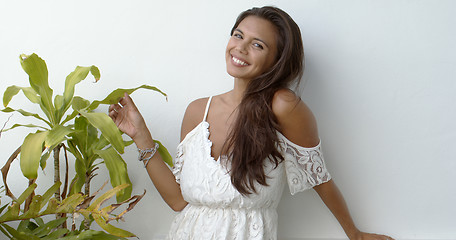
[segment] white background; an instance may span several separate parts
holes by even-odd
[[[18,56],[35,52],[47,62],[51,86],[57,93],[62,94],[65,77],[78,65],[84,66],[95,65],[101,69],[102,78],[96,85],[91,77],[76,86],[76,94],[91,100],[103,99],[111,90],[148,84],[157,86],[168,94],[169,102],[154,92],[140,90],[132,95],[147,121],[155,138],[161,140],[174,156],[179,139],[180,125],[184,110],[191,100],[228,91],[234,82],[225,72],[224,52],[230,29],[239,12],[253,6],[271,4],[282,8],[295,19],[302,31],[307,63],[302,97],[316,115],[328,167],[346,199],[354,219],[361,230],[390,234],[399,239],[456,239],[456,189],[455,185],[456,99],[456,1],[416,1],[398,0],[376,1],[264,1],[242,0],[220,1],[92,1],[85,0],[71,1],[2,1],[0,5],[0,91],[11,85],[28,86],[27,76],[21,68]],[[279,209],[279,238],[345,238],[344,233],[312,190],[292,197],[285,190]],[[121,225],[144,239],[159,238],[165,234],[175,214],[163,202],[136,158],[135,147],[130,147],[124,157],[129,164],[129,172],[136,195],[147,189],[147,194]],[[31,129],[16,129],[2,134],[0,141],[0,162],[2,166]],[[16,195],[27,185],[17,162],[13,164],[8,181]],[[27,105],[24,96],[17,95],[10,104],[14,108],[37,110],[35,106]],[[52,164],[49,160],[49,167],[40,173],[41,189],[47,188],[45,178],[52,178]],[[92,190],[98,188],[106,179],[106,170],[102,167]],[[27,119],[15,113],[7,124],[28,123]],[[0,113],[0,125],[4,123],[11,114]],[[3,196],[2,205],[10,200]]]

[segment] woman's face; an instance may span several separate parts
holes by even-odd
[[[264,73],[272,67],[275,62],[277,51],[277,44],[278,30],[272,23],[265,19],[254,16],[249,16],[242,20],[234,31],[228,43],[226,50],[226,64],[228,74],[236,78],[246,80],[250,80]]]

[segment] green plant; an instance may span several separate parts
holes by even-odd
[[[124,203],[131,199],[132,186],[128,176],[127,166],[121,155],[125,149],[133,141],[124,141],[122,135],[113,122],[106,114],[93,111],[101,104],[109,104],[116,103],[126,92],[130,94],[139,89],[149,89],[160,93],[166,97],[166,94],[155,87],[143,85],[136,88],[115,90],[103,100],[91,102],[79,96],[75,96],[75,85],[82,81],[91,73],[98,82],[101,74],[96,66],[78,67],[66,77],[64,94],[53,96],[53,92],[48,83],[48,73],[46,63],[35,54],[28,55],[21,55],[20,59],[22,67],[29,76],[29,87],[9,86],[3,96],[3,104],[5,108],[0,111],[7,113],[17,112],[27,117],[33,117],[43,124],[14,124],[11,128],[1,131],[7,131],[17,127],[38,128],[36,132],[28,134],[25,138],[22,145],[15,151],[2,169],[3,178],[6,192],[13,200],[11,207],[24,203],[23,214],[8,211],[0,217],[0,221],[5,218],[5,214],[26,222],[19,226],[21,230],[28,229],[20,226],[34,225],[29,220],[43,213],[36,209],[38,205],[33,205],[38,195],[34,195],[34,183],[38,175],[38,167],[44,169],[48,158],[53,154],[54,164],[54,184],[60,183],[60,150],[64,151],[66,167],[64,184],[55,185],[49,189],[55,190],[54,198],[50,198],[47,193],[40,197],[47,196],[40,204],[41,209],[43,204],[61,204],[79,195],[84,186],[84,200],[91,202],[90,183],[95,176],[99,165],[104,164],[108,170],[111,184],[115,191],[117,202]],[[19,203],[8,187],[6,177],[11,163],[20,154],[20,167],[23,174],[29,181],[29,188],[21,196],[26,196],[23,202]],[[82,229],[88,230],[93,219],[105,230],[111,233],[111,225],[107,224],[106,214],[96,213],[95,209],[78,207],[78,211],[86,218]],[[14,109],[8,106],[12,98],[21,91],[29,101],[40,106],[42,113],[35,113],[21,109]],[[68,173],[68,151],[74,156],[76,173],[70,185]],[[160,145],[159,152],[167,164],[172,165],[172,159],[165,147],[157,141]],[[75,207],[62,212],[52,212],[59,218],[65,218],[66,214],[75,214]],[[66,227],[66,220],[60,220],[51,224],[61,223]],[[45,223],[35,222],[36,227],[44,227]],[[14,230],[4,226],[9,233]],[[72,236],[68,231],[63,235]],[[48,210],[44,215],[51,214]],[[33,234],[32,230],[27,234]],[[32,207],[34,212],[30,213]]]
[[[56,183],[42,195],[34,195],[33,192],[38,185],[32,184],[10,205],[5,205],[0,208],[0,213],[3,213],[0,217],[0,230],[5,235],[11,239],[50,239],[48,240],[64,237],[64,239],[73,239],[69,237],[75,237],[75,239],[93,239],[98,236],[102,239],[126,239],[123,237],[129,237],[134,236],[134,234],[109,224],[110,221],[119,219],[139,202],[145,193],[141,195],[136,195],[126,200],[119,204],[114,204],[101,208],[102,204],[117,193],[128,187],[128,184],[120,185],[106,192],[97,198],[90,204],[91,201],[98,192],[88,198],[81,193],[73,194],[61,201],[51,198],[56,189],[60,186],[60,183]],[[52,214],[70,214],[74,217],[80,214],[87,218],[92,218],[109,233],[98,231],[76,230],[74,223],[71,230],[64,228],[56,228],[66,222],[66,217],[59,218],[45,223],[41,217]],[[122,205],[129,203],[127,209],[117,215],[112,215],[112,212]],[[15,229],[6,224],[7,222],[21,220],[19,226]],[[24,200],[33,195],[33,199],[26,210]],[[5,208],[8,208],[4,213]]]

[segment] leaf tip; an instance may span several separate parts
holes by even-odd
[[[22,61],[26,60],[29,56],[29,55],[24,54],[20,54],[19,59],[20,57],[21,62]]]

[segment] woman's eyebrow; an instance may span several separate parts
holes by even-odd
[[[257,38],[255,38],[253,39],[261,42],[267,46],[269,49],[269,46],[266,42],[261,39]],[[233,31],[237,31],[244,35],[244,33],[239,29],[237,28]]]

